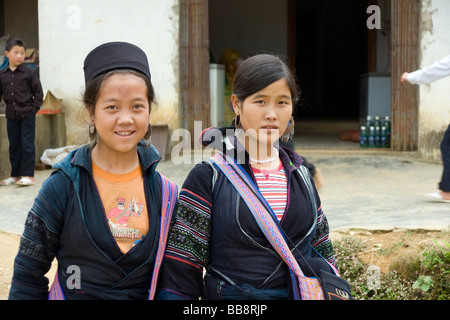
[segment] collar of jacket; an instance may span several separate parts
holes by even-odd
[[[198,142],[204,146],[215,149],[228,155],[232,155],[240,163],[244,163],[249,165],[249,156],[243,145],[239,143],[234,134],[236,128],[232,127],[224,127],[220,128],[208,128],[203,131],[198,138]],[[303,160],[298,154],[291,150],[283,147],[279,147],[279,155],[285,169],[289,172],[296,170],[303,162]]]
[[[9,67],[9,64],[7,65],[3,68],[2,67],[1,71],[6,73],[8,71],[13,72]],[[15,71],[20,70],[18,71],[23,71],[23,68],[26,68],[26,65],[25,67],[23,63],[19,65],[14,71],[15,73]]]
[[[74,181],[77,177],[78,166],[83,168],[92,175],[92,164],[91,151],[88,144],[78,149],[71,151],[68,156],[66,156],[64,160],[54,165],[53,164],[53,169],[59,169],[63,171]],[[161,158],[159,154],[152,144],[149,149],[140,144],[139,143],[137,149],[142,170],[143,173],[152,175],[156,171],[156,167],[159,162]]]

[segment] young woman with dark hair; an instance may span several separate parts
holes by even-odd
[[[158,278],[172,214],[175,207],[178,191],[176,185],[158,173],[156,167],[160,159],[158,152],[148,141],[151,132],[149,123],[154,94],[147,58],[144,51],[134,45],[123,42],[111,42],[99,46],[89,53],[84,64],[86,90],[84,96],[84,102],[89,114],[89,132],[91,143],[73,151],[62,161],[54,166],[55,171],[44,183],[26,220],[19,250],[15,260],[14,271],[9,299],[73,300],[112,299],[154,299]],[[58,260],[58,270],[49,291],[46,275],[54,258]]]
[[[236,117],[232,128],[211,128],[204,131],[199,139],[201,143],[218,151],[216,156],[195,166],[188,176],[181,190],[164,260],[158,299],[263,299],[299,299],[298,285],[293,284],[291,270],[260,226],[253,210],[258,207],[248,203],[248,198],[231,177],[237,169],[248,187],[254,188],[256,196],[271,214],[272,222],[288,241],[289,250],[306,276],[313,277],[321,271],[335,272],[335,261],[332,244],[328,236],[329,228],[312,177],[304,170],[302,158],[292,151],[278,146],[278,141],[288,126],[299,94],[295,79],[285,63],[275,56],[266,54],[250,57],[240,64],[236,72],[233,86],[232,103]],[[223,168],[228,165],[233,170],[226,172]]]

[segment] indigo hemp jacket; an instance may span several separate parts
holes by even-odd
[[[49,280],[44,276],[51,267],[52,260],[56,257],[58,261],[58,277],[66,299],[147,299],[159,235],[161,196],[161,184],[156,167],[161,157],[153,147],[148,149],[139,145],[138,152],[144,178],[144,187],[149,217],[149,230],[144,240],[123,255],[115,241],[109,228],[104,210],[92,173],[91,151],[88,146],[72,151],[62,162],[55,165],[55,170],[44,183],[27,217],[18,253],[15,259],[14,271],[9,299],[47,299]],[[81,274],[81,288],[68,289],[67,282],[72,273],[69,266],[78,266]]]
[[[289,298],[289,270],[271,246],[259,228],[246,204],[231,183],[219,169],[214,170],[211,164],[203,162],[196,165],[189,174],[181,190],[167,247],[160,280],[159,299],[227,299],[224,293],[231,285],[228,279],[238,286],[251,286],[268,294],[269,299]],[[301,243],[296,250],[292,250],[306,276],[313,276],[298,255],[299,250],[317,274],[320,268],[331,272],[328,262],[335,265],[334,253],[330,239],[328,223],[320,205],[320,198],[315,190],[315,195],[318,206],[316,227],[307,238],[303,239],[312,225],[314,216],[307,188],[296,169],[304,162],[301,157],[289,150],[280,148],[280,157],[286,173],[288,195],[285,212],[280,224],[284,231],[295,244]],[[203,145],[208,146],[241,160],[249,176],[255,181],[246,150],[236,141],[232,128],[212,128],[205,131],[202,137]],[[237,299],[239,295],[227,295],[232,299]],[[203,279],[204,268],[208,271]]]

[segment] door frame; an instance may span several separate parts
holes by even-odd
[[[180,122],[181,127],[188,130],[193,138],[191,139],[194,144],[198,137],[193,137],[194,129],[194,121],[201,121],[203,129],[210,126],[210,97],[209,74],[209,23],[208,0],[180,0],[180,99],[181,103]]]
[[[399,151],[418,151],[419,98],[419,87],[401,83],[400,80],[402,73],[417,70],[419,66],[420,30],[421,0],[391,0],[391,30],[392,34],[391,53],[391,86],[392,138],[391,142],[392,150]]]

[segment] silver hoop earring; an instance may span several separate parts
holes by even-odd
[[[92,123],[90,123],[89,126],[89,134],[91,135],[95,133],[95,129],[96,129],[94,124]]]
[[[233,120],[232,126],[236,127],[235,128],[234,132],[234,136],[238,139],[240,138],[243,132],[243,128],[242,130],[241,125],[240,115],[236,115],[234,119]]]
[[[89,143],[91,150],[97,143],[97,134],[95,125],[91,122],[88,127],[89,139]]]
[[[146,133],[141,141],[141,142],[146,148],[150,148],[151,144],[151,137],[152,129],[150,124],[149,122],[148,127]]]
[[[89,129],[89,138],[90,142],[96,142],[97,136],[96,128],[94,124],[92,123],[90,123],[89,126],[88,131]]]
[[[281,141],[286,143],[290,141],[294,136],[295,133],[294,128],[295,124],[294,119],[292,116],[288,123],[288,125],[285,131],[281,137]]]
[[[234,127],[237,129],[240,129],[241,127],[240,115],[236,115],[234,119],[233,120]]]

